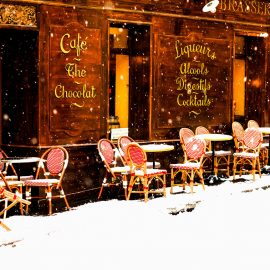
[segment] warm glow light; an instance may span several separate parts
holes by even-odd
[[[260,37],[266,37],[264,38],[268,37],[268,33],[264,32],[266,33],[260,33]]]
[[[215,13],[216,11],[216,7],[218,6],[219,2],[219,0],[215,0],[211,1],[204,6],[202,10],[204,12],[210,12]]]

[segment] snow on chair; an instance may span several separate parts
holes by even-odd
[[[244,132],[242,141],[243,141],[244,150],[240,152],[236,152],[233,154],[234,158],[233,171],[233,180],[235,180],[235,174],[239,172],[240,176],[242,175],[242,170],[243,172],[244,167],[248,166],[252,169],[248,171],[251,172],[253,176],[253,180],[255,180],[255,172],[257,171],[261,178],[261,173],[259,157],[261,145],[263,140],[263,138],[262,134],[258,128],[247,128]],[[240,166],[240,168],[237,172],[237,166]]]
[[[184,162],[175,164],[170,164],[171,172],[171,187],[170,192],[172,195],[174,186],[182,186],[184,190],[187,183],[189,177],[189,184],[192,194],[193,192],[194,179],[197,173],[199,177],[200,182],[202,185],[203,189],[205,189],[204,185],[203,172],[202,164],[206,149],[206,142],[203,140],[195,137],[191,137],[190,139],[185,142],[185,148],[186,154]],[[182,173],[182,182],[175,184],[175,178],[178,173]]]
[[[104,187],[108,187],[109,188],[115,186],[121,185],[124,189],[125,198],[127,198],[127,174],[128,176],[130,170],[129,166],[125,163],[118,150],[115,146],[110,140],[106,139],[100,139],[98,142],[98,149],[99,155],[104,164],[104,166],[106,169],[106,174],[104,178],[98,196],[98,200],[101,197]],[[119,164],[117,164],[119,159],[120,167]]]
[[[48,203],[48,214],[51,215],[52,213],[52,199],[57,197],[63,198],[65,202],[67,209],[70,209],[66,196],[63,189],[62,184],[64,176],[69,160],[69,155],[66,149],[60,146],[53,146],[45,151],[41,157],[36,174],[35,179],[23,181],[26,188],[26,199],[30,200],[33,198],[42,198],[42,196],[38,196],[32,197],[31,194],[31,187],[37,187],[40,189],[45,189],[46,199]],[[52,195],[56,190],[59,194]]]
[[[137,143],[133,142],[128,145],[127,150],[128,161],[131,169],[131,175],[130,182],[128,188],[128,195],[127,199],[129,200],[132,193],[139,193],[144,194],[144,201],[147,202],[149,193],[154,194],[163,194],[164,197],[166,197],[166,177],[167,171],[164,169],[159,169],[147,168],[147,156],[145,152]],[[140,186],[141,184],[143,188],[142,190],[138,188],[136,191],[134,188],[136,186]],[[160,190],[159,185],[155,185],[155,183],[161,183],[162,187]],[[152,183],[152,189],[149,188]]]

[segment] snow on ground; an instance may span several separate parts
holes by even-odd
[[[207,186],[204,192],[201,186],[195,187],[195,193],[190,195],[188,186],[185,193],[181,192],[171,195],[168,188],[167,197],[155,198],[146,203],[140,200],[112,200],[86,204],[65,212],[49,216],[11,216],[4,221],[13,231],[7,232],[0,227],[0,250],[1,266],[24,269],[105,269],[185,269],[192,270],[217,269],[221,270],[236,269],[270,269],[270,176],[264,175],[260,180],[258,176],[256,181],[249,180],[237,183],[226,181],[222,184],[217,186]],[[196,204],[194,211],[185,211],[187,205]]]

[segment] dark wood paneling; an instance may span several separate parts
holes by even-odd
[[[41,91],[45,101],[42,105],[44,108],[41,113],[42,125],[46,130],[42,139],[43,143],[48,144],[58,144],[83,143],[95,142],[106,133],[105,126],[107,110],[106,106],[107,90],[107,84],[105,67],[104,62],[107,57],[106,51],[107,45],[104,34],[107,33],[106,25],[96,13],[88,13],[82,10],[66,9],[55,7],[43,7],[42,10],[47,27],[41,29],[42,35],[46,41],[46,50],[49,52],[44,61],[48,63],[43,68],[49,68],[49,72],[43,70],[47,77],[48,83]],[[59,21],[59,13],[64,14]]]
[[[38,122],[38,76],[37,72],[38,62],[38,32],[26,30],[6,29],[0,29],[0,55],[2,59],[2,94],[1,120],[2,126],[2,144],[12,144],[35,145],[38,143],[38,130],[37,126]]]
[[[230,42],[227,40],[207,39],[195,40],[191,37],[177,36],[166,36],[160,35],[156,37],[157,60],[156,67],[156,86],[154,96],[155,103],[153,105],[155,112],[153,109],[153,124],[156,133],[160,129],[178,128],[182,126],[195,126],[199,125],[210,126],[214,126],[221,123],[226,124],[230,123],[230,96],[229,79],[231,72],[231,64],[230,59],[231,51]]]

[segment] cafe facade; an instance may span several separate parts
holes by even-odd
[[[220,0],[215,10],[203,10],[209,1],[199,0],[160,1],[156,0],[89,1],[85,0],[43,1],[8,1],[0,2],[0,74],[1,106],[0,139],[2,148],[10,155],[39,155],[52,145],[63,145],[69,151],[70,160],[63,184],[68,199],[72,202],[77,203],[86,199],[95,199],[102,181],[104,169],[97,152],[97,143],[100,138],[110,138],[113,128],[124,128],[128,130],[128,134],[136,140],[144,142],[172,142],[178,147],[179,129],[184,126],[193,129],[201,124],[215,132],[231,133],[231,123],[235,120],[245,124],[250,119],[254,119],[262,126],[269,126],[270,68],[269,49],[270,5],[267,1],[249,0]],[[170,158],[177,159],[181,151],[177,150],[170,153]],[[166,153],[165,161],[170,159]]]

